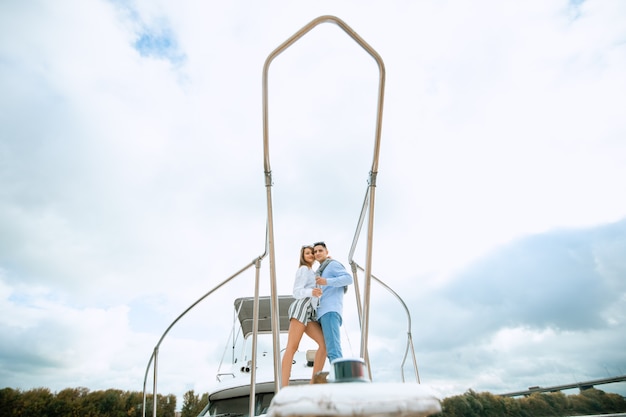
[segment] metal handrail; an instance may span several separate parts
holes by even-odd
[[[401,366],[402,382],[405,382],[404,368],[409,351],[411,352],[412,356],[413,366],[416,377],[417,383],[421,383],[420,380],[418,369],[412,337],[412,322],[410,312],[406,304],[400,296],[389,286],[380,279],[372,274],[372,278],[376,281],[392,294],[401,304],[405,311],[407,318],[407,343]],[[353,264],[353,269],[357,268],[363,271],[365,270],[355,262]]]
[[[382,59],[378,53],[350,27],[339,18],[329,15],[324,15],[312,20],[270,53],[266,59],[263,69],[262,89],[263,93],[263,134],[264,170],[267,201],[270,274],[270,285],[273,302],[271,306],[274,329],[278,329],[278,303],[276,291],[276,274],[273,223],[272,198],[271,192],[272,180],[269,152],[269,120],[268,97],[268,75],[270,65],[275,58],[319,24],[327,22],[336,24],[356,42],[376,61],[379,69],[379,84],[374,153],[369,180],[369,210],[365,270],[365,285],[364,304],[369,306],[371,279],[371,267],[374,209],[374,198],[380,146],[380,140],[382,128],[382,115],[384,99],[385,69]],[[362,333],[361,344],[361,356],[366,357],[369,320],[369,308],[362,311],[361,324]],[[274,359],[275,391],[279,392],[280,386],[279,365],[280,361],[279,354],[275,350]],[[273,331],[275,345],[277,345],[278,335],[277,331]]]
[[[156,417],[157,405],[157,387],[158,365],[158,353],[161,344],[171,329],[177,324],[179,320],[206,298],[227,283],[254,265],[257,266],[257,278],[258,276],[258,266],[267,252],[258,257],[241,269],[223,281],[194,302],[169,325],[155,346],[147,365],[143,383],[143,399],[142,416],[146,417],[147,380],[150,368],[154,360],[153,389],[153,417]],[[254,362],[256,355],[256,341],[254,341],[253,350],[254,353],[252,359]],[[258,293],[258,277],[255,287],[255,294]],[[254,306],[255,309],[254,314],[258,315],[258,304]]]
[[[363,306],[361,302],[361,296],[357,270],[358,265],[353,258],[365,217],[369,203],[370,188],[368,186],[359,218],[353,239],[348,258],[351,268],[354,280],[355,295],[357,312],[361,331],[362,331],[363,318],[362,316]],[[369,379],[372,380],[372,375],[371,366],[369,358],[369,353],[366,346],[364,351],[361,353],[361,357],[364,359],[368,373]]]
[[[354,277],[355,295],[359,320],[361,323],[362,309],[360,291],[357,276],[357,270],[366,271],[353,259],[356,248],[369,203],[370,189],[368,186],[365,196],[363,204],[348,257]],[[386,284],[372,274],[371,275],[372,278],[377,281],[397,298],[400,302],[405,310],[408,319],[407,344],[401,367],[402,381],[405,382],[404,373],[404,367],[409,348],[412,354],[413,365],[418,384],[420,381],[419,374],[415,354],[411,331],[411,317],[408,308],[400,296]],[[371,370],[367,348],[362,356],[366,363],[370,379],[372,379]]]
[[[154,360],[153,389],[153,417],[156,417],[157,405],[157,386],[158,364],[158,352],[161,344],[169,332],[179,320],[206,298],[227,283],[254,265],[257,269],[255,283],[255,295],[258,297],[259,276],[260,262],[267,256],[269,247],[268,230],[266,225],[266,235],[264,247],[264,252],[248,264],[206,293],[193,303],[170,324],[157,343],[149,360],[147,365],[143,383],[142,417],[146,417],[146,399],[147,395],[146,391],[147,379],[150,367]],[[256,369],[256,339],[253,337],[252,362],[252,368]],[[258,300],[254,305],[253,320],[258,322]],[[251,375],[251,384],[254,385],[255,377],[254,371]]]

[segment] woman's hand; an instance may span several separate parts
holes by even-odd
[[[319,285],[327,285],[327,279],[319,276],[317,277],[316,278],[316,284]]]
[[[313,288],[312,291],[312,295],[316,297],[321,297],[322,293],[322,292],[321,288]]]

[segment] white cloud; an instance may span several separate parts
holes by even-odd
[[[499,391],[605,375],[626,370],[619,334],[624,322],[623,249],[626,199],[622,193],[626,152],[622,111],[626,94],[622,1],[525,3],[391,2],[291,4],[280,0],[259,6],[235,3],[91,1],[49,5],[11,2],[0,5],[0,283],[3,363],[13,363],[12,374],[4,368],[0,383],[25,389],[47,383],[53,390],[78,385],[100,388],[138,389],[152,348],[169,323],[195,300],[264,252],[266,206],[262,154],[261,69],[267,54],[312,18],[329,13],[341,17],[383,56],[387,71],[380,172],[377,178],[373,272],[403,296],[413,316],[413,333],[422,379],[449,394],[472,388]],[[270,75],[270,136],[279,292],[290,292],[300,244],[326,239],[333,256],[345,263],[367,187],[373,139],[377,68],[372,60],[333,25],[322,25],[274,62]],[[161,387],[178,395],[212,373],[211,365],[222,348],[203,336],[210,308],[191,313],[167,340],[162,363],[171,383]],[[371,320],[380,336],[372,340],[373,361],[404,350],[404,323],[377,310]],[[252,294],[253,268],[226,288],[215,308],[230,315],[234,297]],[[345,313],[352,349],[358,350],[355,316]],[[150,51],[138,47],[142,34],[160,38]],[[554,230],[581,231],[562,241]],[[399,315],[385,295],[375,301]],[[262,270],[263,291],[268,291],[267,269]],[[599,352],[595,361],[584,354],[592,348]],[[362,264],[363,244],[356,252]]]

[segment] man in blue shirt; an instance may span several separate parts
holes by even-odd
[[[320,298],[317,313],[318,320],[322,328],[327,351],[327,355],[331,363],[336,359],[342,358],[340,327],[342,323],[343,297],[348,285],[352,284],[353,280],[352,276],[341,263],[328,257],[328,251],[325,242],[318,242],[314,244],[314,257],[321,264],[316,273],[316,284],[322,286],[322,295]]]

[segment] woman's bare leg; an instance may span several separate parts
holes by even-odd
[[[318,344],[318,348],[316,352],[314,362],[312,375],[315,376],[315,374],[323,369],[327,354],[323,335],[321,327],[318,322],[312,321],[307,324],[305,330],[306,334],[314,340]],[[313,383],[313,376],[311,381]]]
[[[305,330],[305,325],[296,319],[292,318],[289,325],[287,346],[282,359],[282,376],[281,382],[283,387],[289,385],[289,382],[294,355],[298,348],[303,334]]]

